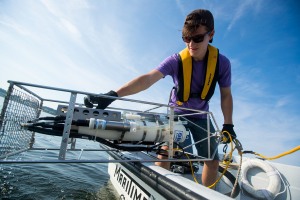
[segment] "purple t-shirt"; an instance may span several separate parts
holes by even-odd
[[[159,71],[165,76],[170,75],[173,79],[173,81],[176,87],[178,86],[178,69],[179,67],[178,62],[179,58],[179,54],[174,54],[168,57],[158,66],[155,68]],[[202,88],[204,84],[204,76],[205,70],[204,65],[204,61],[197,61],[193,60],[193,70],[192,74],[191,93],[200,93]],[[219,54],[219,76],[218,83],[220,87],[231,87],[231,65],[229,59],[223,55]],[[209,111],[209,106],[207,101],[201,100],[199,96],[199,98],[191,98],[186,102],[183,103],[182,107],[199,110],[205,111]],[[170,100],[169,105],[173,106],[177,106],[176,102],[177,100],[176,93],[173,89]],[[175,109],[175,111],[182,113],[184,111]]]

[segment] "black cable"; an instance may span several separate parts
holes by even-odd
[[[28,121],[28,123],[32,123],[40,120],[51,120],[55,121],[64,120],[66,119],[66,116],[57,116],[53,117],[42,117],[38,118]]]
[[[27,127],[34,126],[38,126],[48,128],[60,129],[61,127],[63,131],[63,129],[65,121],[61,118],[58,118],[55,120],[52,119],[55,117],[47,117],[43,118],[39,118],[38,120],[28,121],[28,123],[32,123],[33,124],[27,125]],[[72,123],[72,125],[79,126],[85,126],[85,127],[89,126],[89,120],[73,120]],[[54,121],[47,121],[49,122],[42,121],[46,119],[47,120],[52,120]]]
[[[156,149],[155,148],[162,144],[164,143],[160,143],[149,147],[147,146],[140,146],[136,147],[130,146],[124,146],[116,144],[113,143],[105,139],[89,135],[79,133],[76,131],[71,129],[69,137],[72,138],[79,138],[84,139],[95,140],[112,148],[113,148],[124,151],[145,151],[149,152],[156,151]],[[53,129],[49,128],[40,127],[36,126],[29,126],[31,127],[27,127],[27,130],[44,134],[55,136],[61,136],[63,135],[62,130]]]
[[[244,154],[254,154],[256,153],[250,150],[246,151],[241,152]]]

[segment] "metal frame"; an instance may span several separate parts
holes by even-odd
[[[63,132],[60,148],[58,149],[50,149],[52,150],[59,150],[58,160],[19,161],[6,159],[4,160],[0,160],[0,164],[3,163],[97,163],[120,162],[155,162],[159,159],[139,160],[72,160],[66,160],[66,152],[71,150],[76,151],[95,151],[103,151],[98,149],[86,149],[84,150],[75,148],[75,141],[72,141],[71,149],[68,149],[68,145],[69,137],[73,116],[75,105],[84,106],[80,103],[76,103],[76,99],[78,94],[87,95],[95,95],[124,101],[128,101],[141,104],[147,104],[155,107],[145,110],[147,111],[140,111],[138,112],[155,113],[150,111],[164,107],[168,109],[169,117],[169,123],[171,137],[173,134],[174,114],[174,107],[164,104],[150,102],[130,99],[124,98],[113,97],[109,97],[104,95],[91,93],[86,92],[53,87],[21,82],[9,80],[10,85],[8,89],[7,96],[4,103],[0,117],[0,128],[1,128],[4,117],[7,107],[9,97],[10,93],[14,86],[18,87],[32,95],[41,101],[39,108],[38,118],[40,116],[42,107],[44,102],[49,102],[64,103],[68,104],[68,109],[66,117],[66,121]],[[211,112],[202,111],[191,109],[184,108],[180,108],[180,109],[192,111],[196,112],[199,114],[207,114],[207,134],[209,158],[200,157],[196,159],[173,159],[173,136],[168,143],[169,147],[169,155],[168,159],[160,160],[160,162],[185,161],[207,161],[212,159],[215,153],[211,157],[210,148],[210,117],[212,121],[216,128],[216,133],[220,132],[215,119]],[[69,101],[62,101],[51,99],[45,99],[34,93],[26,87],[40,88],[48,90],[64,92],[70,93],[70,97]],[[33,148],[33,143],[35,135],[36,134],[32,133],[32,139],[29,148],[21,150],[13,154],[9,154],[4,157],[7,158],[18,153],[30,150],[41,150],[44,148]],[[110,109],[121,110],[128,110],[121,108],[113,108],[109,107]],[[44,150],[49,149],[50,148],[45,148]],[[184,116],[189,116],[187,115],[181,115]]]

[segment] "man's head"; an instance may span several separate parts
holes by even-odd
[[[183,28],[182,32],[182,36],[192,36],[197,29],[201,26],[205,26],[205,27],[207,30],[207,32],[214,32],[214,19],[212,13],[208,10],[201,9],[197,9],[187,15]],[[209,42],[211,43],[213,39],[212,38]]]

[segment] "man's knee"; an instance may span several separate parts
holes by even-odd
[[[161,149],[163,151],[159,152],[159,153],[157,157],[159,159],[167,159],[168,157],[168,152],[167,150],[169,149],[168,146],[162,146]],[[155,162],[155,165],[162,167],[166,169],[170,169],[170,162]]]
[[[212,169],[218,170],[219,165],[219,161],[217,160],[213,160],[211,161],[207,161],[206,160],[205,165],[207,165],[207,167],[210,167],[208,168]]]

